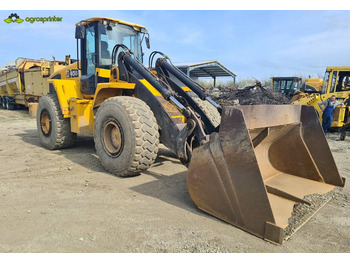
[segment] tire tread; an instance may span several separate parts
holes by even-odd
[[[117,103],[123,107],[127,113],[132,123],[131,123],[135,132],[135,146],[134,155],[130,165],[124,172],[115,173],[115,171],[102,163],[107,171],[121,177],[135,176],[141,172],[147,170],[154,162],[157,156],[159,141],[159,135],[157,122],[152,111],[145,102],[137,98],[125,96],[110,97],[103,103],[113,102]],[[103,150],[103,148],[97,147],[96,148],[98,155],[100,155],[99,150]],[[96,119],[99,119],[99,111],[97,111]],[[95,145],[97,144],[95,140]]]

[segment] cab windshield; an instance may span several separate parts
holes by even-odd
[[[274,79],[273,82],[273,91],[287,95],[291,93],[294,89],[298,89],[298,82],[294,79]]]
[[[112,26],[103,25],[99,22],[99,28],[98,32],[100,32],[100,46],[99,50],[100,64],[102,66],[110,66],[112,62],[112,53],[113,49],[116,44],[123,44],[129,48],[134,54],[134,58],[135,58],[142,62],[141,37],[141,33],[135,30],[130,26],[122,24],[118,24],[112,27]],[[121,51],[121,49],[118,50]]]

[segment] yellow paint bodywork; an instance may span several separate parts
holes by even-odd
[[[65,118],[69,118],[71,116],[69,108],[69,102],[67,102],[71,99],[85,99],[80,91],[80,80],[78,79],[71,80],[61,79],[51,79],[47,81],[52,84],[53,84],[55,91],[56,91],[60,106],[62,113]]]
[[[111,72],[109,69],[96,68],[96,75],[98,75],[100,77],[106,78],[110,78]]]
[[[93,100],[91,100],[71,98],[68,102],[69,106],[71,128],[71,132],[77,133],[78,134],[93,135],[94,131],[94,114],[92,108]]]
[[[322,90],[323,80],[324,79],[316,78],[308,78],[310,79],[306,80],[305,84],[312,87],[317,91],[321,91]]]
[[[80,92],[80,78],[72,78],[70,79],[51,79],[47,81],[53,85],[57,94],[61,110],[64,118],[70,118],[71,127],[71,131],[78,134],[92,135],[94,128],[94,108],[98,107],[105,100],[114,96],[122,95],[122,90],[127,89],[135,89],[135,84],[125,82],[121,81],[117,82],[101,83],[98,84],[96,90],[96,95],[90,95],[91,98],[85,98],[87,97]]]
[[[122,95],[122,91],[125,89],[133,89],[135,88],[135,84],[121,81],[117,82],[101,83],[97,84],[96,93],[94,97],[93,104],[93,108],[95,108],[101,105],[103,101],[111,97]]]

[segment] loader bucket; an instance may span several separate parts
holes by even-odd
[[[285,231],[292,215],[294,204],[299,203],[309,203],[304,200],[305,196],[316,194],[323,195],[333,190],[336,186],[343,187],[345,182],[340,176],[317,116],[315,109],[309,106],[281,105],[247,105],[249,106],[224,107],[218,133],[212,133],[208,143],[195,149],[190,163],[187,184],[190,195],[194,203],[202,210],[210,214],[257,236],[280,245],[286,236]]]

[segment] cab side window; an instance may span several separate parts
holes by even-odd
[[[340,71],[338,75],[338,78],[336,90],[337,92],[348,91],[350,90],[350,71]]]

